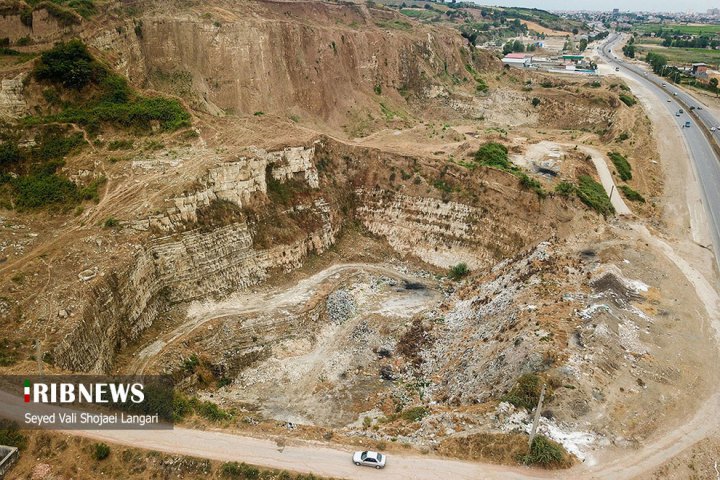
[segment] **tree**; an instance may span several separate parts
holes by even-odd
[[[588,43],[588,41],[584,38],[580,40],[579,45],[579,51],[582,52],[586,50]]]
[[[523,43],[519,40],[515,40],[513,43],[512,50],[514,52],[523,52],[525,51],[525,47]]]
[[[716,95],[720,94],[720,89],[719,91],[717,87],[718,85],[718,79],[714,77],[710,79],[710,87],[715,94]]]
[[[537,107],[541,102],[539,98],[535,97],[534,96],[531,102],[533,106],[533,107]]]
[[[572,31],[573,35],[577,35],[579,32],[578,28],[573,28]]]

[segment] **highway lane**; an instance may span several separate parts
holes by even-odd
[[[717,266],[720,268],[720,157],[718,153],[720,149],[720,131],[711,132],[709,128],[720,126],[720,122],[707,109],[689,111],[689,106],[702,107],[702,103],[686,92],[673,85],[669,81],[644,70],[633,64],[623,61],[620,57],[613,54],[612,49],[619,41],[620,37],[616,35],[610,37],[606,43],[602,45],[600,52],[609,64],[614,65],[634,75],[636,80],[643,83],[646,87],[660,98],[674,116],[682,108],[684,113],[675,117],[678,126],[681,130],[693,162],[701,188],[704,205],[709,223]],[[683,127],[686,121],[691,121],[691,126],[687,128]]]

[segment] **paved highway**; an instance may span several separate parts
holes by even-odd
[[[620,42],[621,36],[614,34],[608,40],[599,51],[609,64],[631,74],[651,91],[663,100],[668,109],[674,116],[681,108],[685,113],[674,117],[684,137],[698,177],[701,188],[713,243],[716,262],[720,269],[720,128],[720,122],[707,110],[703,108],[701,103],[691,95],[673,85],[669,81],[641,68],[634,64],[624,61],[612,52],[612,48]],[[684,127],[685,121],[691,121],[689,129]],[[696,107],[692,111],[689,107]]]

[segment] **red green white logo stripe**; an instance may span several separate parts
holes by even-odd
[[[30,403],[30,382],[27,378],[24,382],[24,402],[26,403]]]

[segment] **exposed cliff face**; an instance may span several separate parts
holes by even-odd
[[[527,209],[511,212],[497,206],[492,208],[476,207],[461,203],[434,198],[414,197],[376,189],[358,191],[359,202],[358,215],[372,233],[383,236],[395,250],[402,254],[413,255],[432,265],[446,268],[463,261],[474,269],[487,267],[522,248],[551,234],[552,230],[548,222],[544,222],[537,201],[529,195]],[[513,215],[515,222],[508,222],[506,215]]]
[[[474,63],[485,69],[497,67],[496,61],[483,53],[469,52],[462,37],[450,31],[436,30],[399,20],[392,13],[382,10],[369,10],[363,5],[335,4],[320,2],[253,2],[252,6],[235,4],[232,11],[187,11],[181,14],[150,9],[136,21],[137,29],[129,21],[122,29],[105,31],[87,40],[114,60],[116,68],[124,72],[135,82],[182,95],[195,107],[213,113],[221,111],[249,114],[260,111],[285,116],[292,114],[306,115],[340,123],[353,110],[379,110],[377,91],[383,91],[385,103],[406,103],[400,94],[423,96],[431,85],[445,83],[449,78],[470,79],[465,64]],[[474,82],[467,82],[467,89],[474,92]]]
[[[5,14],[0,14],[0,31],[3,37],[8,37],[12,43],[23,37],[31,37],[36,41],[49,41],[60,38],[60,36],[74,33],[73,28],[63,26],[51,15],[44,9],[40,9],[32,12],[32,21],[27,24],[22,21],[19,13],[6,12]]]
[[[263,281],[272,269],[288,270],[299,267],[309,252],[321,253],[334,243],[340,224],[339,216],[333,215],[329,205],[320,198],[308,204],[294,208],[310,211],[319,221],[319,226],[306,232],[292,242],[259,248],[253,240],[253,228],[241,219],[225,226],[211,229],[195,229],[155,239],[139,251],[125,272],[114,273],[106,279],[98,279],[90,294],[81,319],[54,352],[55,361],[65,368],[82,371],[103,372],[111,366],[115,353],[149,327],[167,306],[200,298],[223,295]],[[282,183],[300,175],[311,189],[318,187],[317,172],[309,160],[314,148],[297,147],[275,152],[256,151],[257,156],[212,169],[202,181],[203,186],[195,192],[173,200],[174,204],[165,214],[131,225],[139,230],[151,226],[163,230],[186,228],[198,220],[198,211],[216,200],[224,200],[241,207],[256,193],[266,191],[266,171]]]
[[[333,245],[346,219],[359,219],[369,231],[384,238],[399,254],[413,256],[440,268],[466,261],[473,269],[487,266],[551,235],[557,223],[569,220],[550,199],[541,204],[534,193],[521,190],[514,176],[487,169],[484,184],[467,183],[475,204],[428,194],[427,186],[407,179],[404,185],[393,185],[388,179],[397,165],[415,165],[418,177],[433,175],[433,162],[347,145],[322,137],[311,144],[272,152],[256,149],[251,156],[210,168],[191,193],[171,199],[172,206],[164,213],[127,226],[166,233],[141,247],[127,269],[96,279],[81,318],[53,353],[57,363],[67,369],[96,372],[109,370],[117,352],[147,329],[171,305],[208,297],[220,297],[265,280],[272,269],[289,270],[300,266],[309,252],[322,253]],[[203,220],[220,200],[234,206],[233,215],[220,214],[222,225]],[[284,185],[293,199],[290,203],[271,203],[269,185]]]
[[[220,200],[230,202],[240,208],[245,207],[254,195],[267,193],[267,173],[274,179],[284,183],[298,176],[312,189],[318,189],[318,173],[311,160],[314,154],[314,147],[294,147],[275,152],[267,152],[261,149],[253,149],[253,157],[246,157],[211,168],[207,174],[198,181],[200,188],[187,194],[170,200],[174,205],[161,214],[153,216],[145,220],[133,222],[132,227],[138,230],[153,228],[165,231],[171,231],[186,228],[188,223],[198,223],[198,209],[209,206],[213,201]]]

